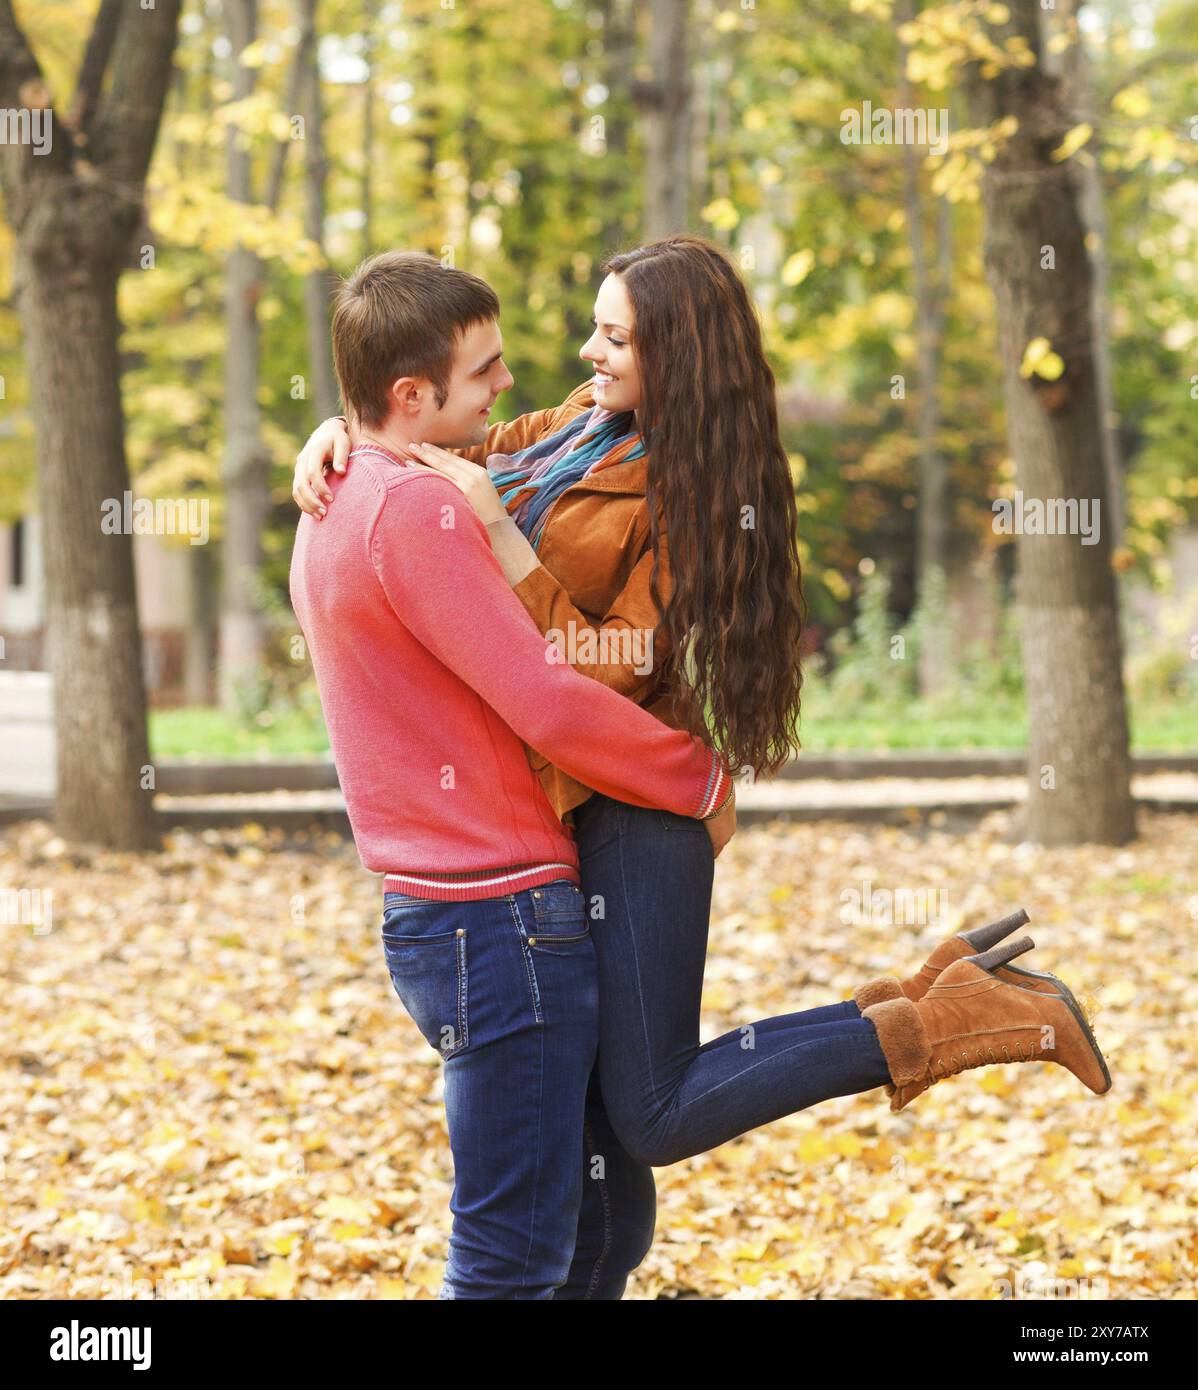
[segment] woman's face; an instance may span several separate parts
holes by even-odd
[[[636,410],[640,406],[641,392],[640,379],[631,344],[634,327],[633,306],[624,284],[618,275],[612,273],[607,275],[599,289],[594,308],[595,330],[579,353],[582,359],[595,365],[594,394],[597,404],[614,413]]]

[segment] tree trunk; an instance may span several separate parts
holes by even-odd
[[[918,652],[918,686],[921,695],[931,696],[944,686],[949,660],[946,608],[931,600],[944,592],[949,564],[949,511],[947,463],[938,446],[941,421],[939,377],[948,286],[942,275],[949,258],[944,245],[952,230],[946,199],[936,199],[936,243],[929,257],[924,232],[924,199],[919,176],[924,153],[909,142],[902,146],[906,218],[912,254],[912,288],[915,301],[916,339],[915,408],[916,421],[918,498],[916,518],[916,597],[922,605],[925,619]],[[906,45],[900,49],[900,107],[912,108],[914,92],[906,71]],[[909,23],[916,14],[915,0],[899,0],[894,13],[899,24]]]
[[[129,13],[109,2],[99,8],[68,120],[52,112],[54,140],[48,153],[34,157],[31,147],[11,145],[0,151],[0,180],[15,239],[14,286],[23,331],[37,444],[39,507],[44,537],[47,650],[54,681],[57,760],[56,827],[64,838],[132,850],[156,847],[132,537],[124,523],[124,498],[130,485],[125,450],[118,347],[117,282],[141,223],[144,180],[159,127],[178,29],[178,0],[159,0],[154,10]],[[8,0],[0,0],[0,108],[50,107],[51,96]],[[114,535],[100,530],[107,504],[121,519]]]
[[[1060,85],[1042,67],[1038,0],[1014,0],[1007,24],[991,26],[998,42],[1018,32],[1038,59],[1030,67],[1005,69],[989,81],[972,65],[964,78],[972,125],[980,128],[1012,115],[1019,125],[983,174],[986,271],[997,305],[1010,446],[1017,468],[1017,489],[1029,503],[1098,501],[1097,544],[1078,534],[1034,534],[1035,516],[1020,509],[1017,548],[1023,655],[1029,719],[1029,786],[1025,834],[1040,843],[1123,843],[1135,835],[1120,642],[1109,532],[1090,304],[1090,267],[1074,182],[1064,164],[1050,157],[1072,124]],[[1020,375],[1026,346],[1037,337],[1047,338],[1066,365],[1057,380]],[[1044,266],[1050,247],[1056,268]]]
[[[438,57],[442,39],[429,14],[414,11],[409,20],[414,61],[419,64],[424,77],[417,87],[414,98],[418,115],[414,137],[419,146],[420,192],[417,199],[418,234],[414,243],[440,258],[445,243],[444,224],[438,196],[438,168],[442,121],[441,104],[438,95]]]
[[[599,184],[600,256],[605,259],[625,248],[629,234],[636,234],[627,224],[625,215],[628,201],[626,166],[628,155],[631,96],[630,78],[635,54],[635,18],[631,0],[604,0],[602,11],[604,53],[603,80],[609,94],[605,107],[604,130],[605,147]]]
[[[473,239],[473,223],[481,205],[477,190],[484,174],[483,147],[483,132],[473,95],[478,89],[481,78],[478,60],[479,50],[486,39],[485,30],[477,6],[469,9],[470,18],[463,24],[462,39],[465,107],[460,123],[460,156],[463,169],[464,195],[462,202],[463,231],[461,237],[460,257],[467,263],[462,268],[477,268]],[[529,206],[528,190],[521,188],[521,197],[525,208]]]
[[[325,193],[328,165],[323,142],[323,106],[317,47],[316,0],[303,0],[305,93],[304,229],[307,237],[325,252],[324,226],[326,205]],[[335,280],[326,266],[310,272],[303,282],[311,393],[317,421],[337,413],[338,391],[330,350],[330,297],[335,287]]]
[[[363,85],[362,146],[363,159],[360,192],[363,221],[361,230],[360,253],[362,261],[373,255],[373,224],[374,218],[373,195],[374,147],[375,140],[374,123],[374,85],[373,54],[377,38],[376,9],[375,0],[363,0],[363,60],[366,67],[366,77]]]
[[[228,257],[226,273],[226,325],[225,388],[226,444],[223,468],[225,511],[220,639],[220,692],[222,708],[235,713],[252,695],[261,673],[265,650],[264,622],[258,597],[259,575],[263,557],[261,536],[269,514],[268,459],[262,446],[258,397],[259,373],[259,327],[256,307],[263,290],[263,270],[258,256],[240,245]],[[234,67],[234,99],[241,100],[252,93],[256,70],[239,63],[239,55],[256,38],[257,0],[225,0]],[[227,193],[235,203],[252,203],[250,153],[239,145],[237,131],[230,129],[227,162]]]
[[[136,849],[155,845],[152,787],[144,791],[140,780],[149,764],[143,672],[131,535],[100,533],[101,508],[107,499],[122,501],[130,484],[126,462],[117,346],[116,275],[110,267],[77,262],[78,247],[96,226],[66,220],[58,223],[58,255],[19,253],[20,307],[38,446],[38,498],[45,536],[46,621],[48,664],[54,678],[57,761],[56,826],[65,838]]]
[[[691,84],[690,117],[688,130],[689,152],[688,185],[690,195],[699,209],[709,201],[709,185],[712,178],[711,157],[713,146],[722,152],[725,147],[717,139],[714,122],[715,86],[715,56],[712,44],[714,13],[712,0],[692,0],[693,26],[689,35],[691,48],[689,59]],[[712,239],[725,246],[730,245],[730,232],[721,226],[709,229]],[[720,94],[726,109],[729,95],[725,86]],[[730,35],[723,35],[720,46],[726,50]],[[720,175],[727,178],[727,168],[718,166]]]
[[[1109,529],[1112,548],[1121,547],[1125,526],[1125,493],[1117,411],[1113,391],[1109,326],[1109,276],[1108,223],[1101,168],[1102,136],[1086,48],[1080,37],[1058,58],[1074,123],[1089,122],[1095,130],[1081,161],[1069,161],[1068,165],[1078,180],[1083,219],[1092,242],[1089,252],[1092,267],[1091,312],[1095,336],[1095,368],[1110,515]],[[1076,18],[1077,0],[1062,0],[1056,30],[1064,31],[1070,18]],[[1046,67],[1052,72],[1052,58],[1046,54]]]
[[[688,66],[688,32],[689,0],[648,0],[649,25],[648,48],[651,79],[636,84],[635,89],[644,124],[645,148],[645,222],[647,239],[651,240],[688,229],[690,156],[689,132],[691,93]]]
[[[211,675],[218,669],[217,635],[219,628],[212,550],[210,546],[190,547],[190,620],[185,639],[184,670],[184,701],[190,705],[206,705],[218,698]]]

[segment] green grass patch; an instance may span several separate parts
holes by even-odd
[[[251,721],[240,720],[215,708],[187,707],[151,711],[149,718],[149,736],[151,751],[155,757],[213,759],[226,760],[327,754],[329,749],[328,735],[322,721],[297,711],[264,712]]]
[[[1022,703],[985,703],[973,708],[932,708],[915,701],[904,709],[859,707],[847,712],[829,707],[830,702],[817,691],[804,700],[801,734],[803,748],[807,753],[903,750],[966,750],[1021,751],[1027,744],[1027,717]],[[1130,705],[1132,750],[1143,752],[1198,751],[1198,711],[1176,701],[1160,701]]]
[[[905,750],[1022,750],[1026,745],[1026,716],[1020,703],[988,704],[978,708],[932,709],[915,702],[903,709],[860,707],[847,712],[832,707],[827,695],[810,687],[804,702],[801,736],[805,753]],[[153,754],[160,757],[226,759],[328,754],[329,744],[323,720],[297,710],[267,711],[247,723],[213,708],[193,707],[150,712],[150,741]],[[1198,713],[1177,702],[1132,706],[1132,745],[1136,751],[1198,751]]]

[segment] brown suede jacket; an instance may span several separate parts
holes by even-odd
[[[653,563],[646,492],[648,457],[642,457],[603,470],[572,485],[550,506],[538,552],[540,564],[513,588],[543,634],[564,634],[575,669],[636,702],[673,728],[683,724],[660,685],[660,670],[671,649],[650,591],[650,574]],[[454,452],[483,466],[491,452],[512,453],[550,435],[595,404],[589,379],[556,408],[533,412],[491,428],[484,443]],[[529,760],[558,816],[569,823],[569,812],[593,793],[529,748]],[[663,606],[669,601],[671,588],[664,532],[660,539],[658,586]],[[585,628],[593,629],[594,637],[583,636]]]

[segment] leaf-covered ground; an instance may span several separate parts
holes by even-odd
[[[394,996],[380,949],[380,892],[350,846],[334,838],[286,849],[262,829],[173,836],[165,853],[143,857],[75,851],[36,822],[0,834],[0,888],[35,893],[42,917],[0,931],[0,1297],[433,1298],[449,1231],[450,1157],[442,1118],[440,1064]],[[895,1116],[881,1090],[829,1101],[657,1174],[658,1236],[626,1297],[966,1299],[1076,1293],[1123,1298],[1193,1298],[1198,1267],[1198,956],[1198,818],[1143,814],[1141,840],[1127,849],[1044,850],[1006,842],[1004,813],[964,837],[824,823],[745,828],[720,858],[703,1015],[704,1039],[764,1016],[842,999],[865,977],[912,968],[947,933],[1026,905],[1038,945],[1031,966],[1060,973],[1086,1001],[1116,1084],[1099,1099],[1059,1066],[1028,1064],[978,1070],[940,1084]],[[890,925],[885,893],[926,893],[928,925]],[[859,893],[876,894],[863,918],[850,910]]]

